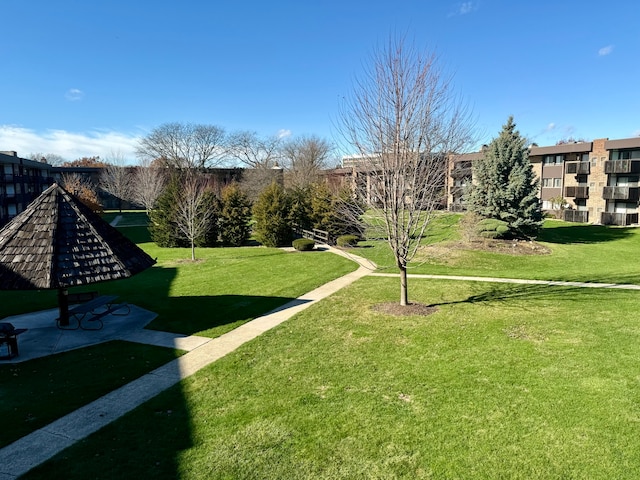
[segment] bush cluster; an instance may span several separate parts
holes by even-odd
[[[510,231],[509,225],[507,222],[495,219],[484,219],[479,222],[477,227],[477,231],[479,236],[484,238],[495,239],[500,239],[509,237]]]
[[[336,242],[337,246],[342,247],[355,247],[359,241],[360,240],[358,236],[354,235],[342,235],[337,238]]]
[[[293,248],[294,248],[299,251],[310,251],[314,249],[315,244],[314,240],[309,239],[305,238],[301,238],[293,240],[292,244]]]

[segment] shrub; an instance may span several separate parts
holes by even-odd
[[[355,235],[342,235],[337,238],[336,242],[337,246],[342,247],[355,247],[360,239]]]
[[[484,238],[496,239],[500,239],[509,236],[510,230],[509,226],[507,222],[495,219],[483,219],[478,224],[478,235]]]
[[[300,238],[293,241],[292,245],[296,250],[301,251],[310,251],[314,249],[315,244],[314,240],[309,239],[305,238]]]

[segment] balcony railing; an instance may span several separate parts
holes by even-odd
[[[638,187],[618,186],[608,186],[603,188],[603,199],[610,200],[622,200],[637,201],[639,198],[639,193],[640,189]]]
[[[640,160],[632,160],[628,159],[626,160],[620,160],[606,161],[604,167],[606,174],[627,173],[640,173]]]
[[[602,212],[601,217],[601,223],[605,225],[615,225],[624,226],[638,223],[638,213],[627,214],[629,213],[618,213]]]
[[[456,178],[460,178],[471,177],[472,175],[472,170],[471,166],[466,167],[458,166],[457,165],[452,169],[451,173],[451,177]]]
[[[567,197],[572,198],[585,199],[589,198],[589,186],[572,186],[570,187],[565,187],[565,191],[564,196]]]
[[[588,211],[580,211],[571,209],[563,210],[563,219],[568,222],[572,222],[587,223],[588,221]]]
[[[566,174],[590,174],[590,162],[566,162],[565,164]]]

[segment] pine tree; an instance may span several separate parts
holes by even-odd
[[[528,159],[528,151],[525,145],[526,141],[516,129],[513,117],[509,117],[498,137],[493,140],[486,150],[482,159],[474,162],[473,167],[474,183],[466,200],[469,210],[485,218],[492,218],[507,222],[511,235],[520,238],[534,238],[542,226],[543,218],[538,192],[539,182]]]
[[[249,239],[251,230],[250,224],[251,216],[251,204],[246,194],[242,192],[237,184],[231,184],[224,188],[222,192],[222,207],[220,215],[220,235],[223,244],[229,246],[240,246]]]
[[[293,230],[290,215],[290,201],[283,187],[279,184],[273,181],[260,195],[254,206],[253,210],[255,222],[254,230],[257,238],[262,244],[268,247],[277,247],[291,244]]]

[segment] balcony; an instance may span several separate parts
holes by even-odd
[[[608,186],[603,188],[603,199],[610,200],[618,200],[637,201],[639,198],[639,187],[617,186]]]
[[[571,187],[565,187],[565,191],[564,195],[565,197],[582,199],[589,199],[589,186],[573,186]]]
[[[462,165],[456,164],[451,171],[451,177],[456,178],[467,178],[465,177],[472,178],[472,169],[471,165]]]
[[[627,214],[629,213],[618,213],[602,212],[601,217],[601,223],[604,225],[614,225],[625,226],[638,223],[638,213]]]
[[[563,220],[568,222],[572,222],[587,223],[588,221],[588,211],[581,211],[570,209],[563,211]]]
[[[565,170],[567,174],[586,174],[586,175],[590,174],[590,162],[566,162],[565,166]]]
[[[640,173],[640,160],[632,160],[628,159],[626,160],[622,160],[606,161],[604,165],[604,169],[606,174],[628,173]]]

